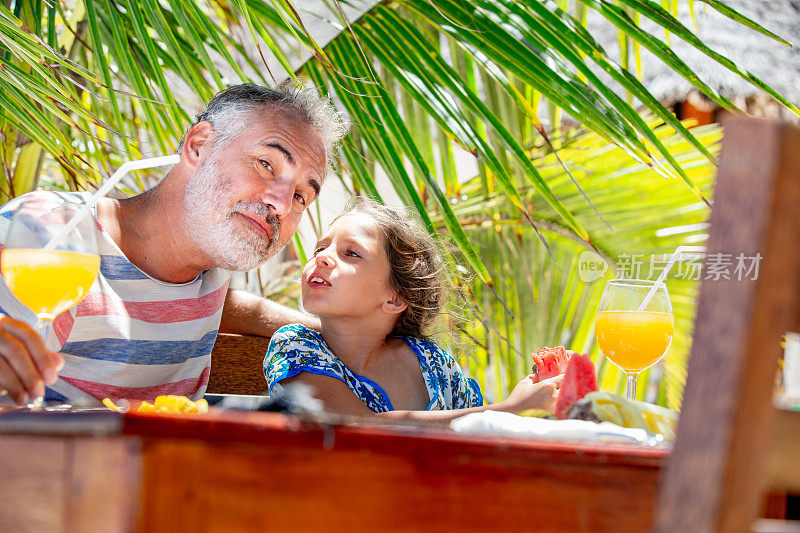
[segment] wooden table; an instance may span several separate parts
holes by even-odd
[[[137,415],[96,412],[75,414],[0,412],[0,531],[104,531],[226,531],[516,531],[647,531],[651,525],[659,471],[667,452],[662,449],[464,436],[444,430],[379,426],[328,425],[304,422],[281,414],[214,410],[206,416]]]

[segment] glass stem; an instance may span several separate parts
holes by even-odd
[[[38,332],[47,349],[47,343],[52,326],[52,320],[43,318],[38,318]]]
[[[627,374],[627,390],[626,397],[629,399],[636,399],[636,385],[638,374]]]
[[[38,317],[37,326],[38,332],[43,342],[47,350],[47,343],[50,332],[52,328],[52,320],[50,319]],[[32,398],[30,403],[28,403],[27,408],[35,410],[40,410],[44,409],[44,397],[39,397],[37,398]]]

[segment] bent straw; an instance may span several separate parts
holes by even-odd
[[[704,254],[707,248],[703,246],[679,246],[672,255],[662,272],[646,296],[644,300],[637,310],[640,312],[644,310],[650,302],[659,286],[664,284],[664,281],[676,261],[684,254]]]
[[[180,156],[176,154],[171,155],[124,162],[105,182],[83,206],[80,211],[71,218],[65,225],[42,249],[51,250],[71,231],[76,227],[82,217],[89,213],[91,209],[100,198],[104,196],[130,171],[161,166],[173,165],[180,162]]]

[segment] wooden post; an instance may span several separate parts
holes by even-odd
[[[757,515],[764,487],[766,458],[773,417],[772,396],[783,334],[800,329],[800,129],[781,123],[730,117],[722,122],[725,127],[722,152],[712,212],[706,264],[730,253],[735,267],[738,255],[763,257],[757,279],[702,280],[690,363],[676,445],[663,477],[655,527],[657,532],[722,532],[749,531]]]

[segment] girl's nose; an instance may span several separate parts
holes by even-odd
[[[316,261],[318,265],[329,267],[334,267],[334,261],[329,251],[331,248],[326,248],[317,253],[316,257]]]

